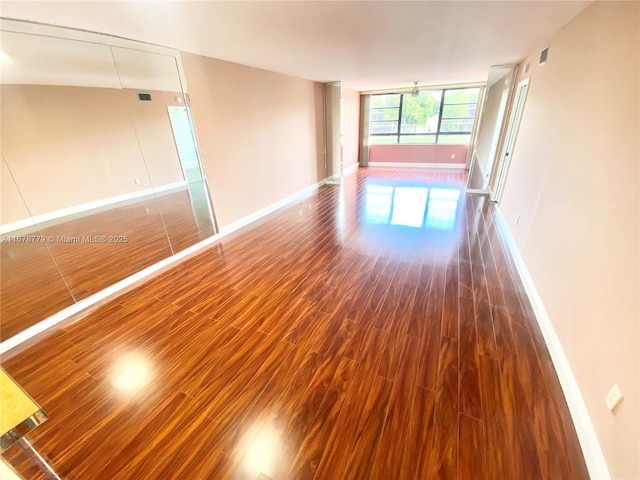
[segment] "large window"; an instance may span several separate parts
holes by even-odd
[[[415,97],[410,94],[380,94],[371,96],[370,119],[370,144],[398,143],[441,144],[469,144],[478,100],[479,88],[423,90]]]

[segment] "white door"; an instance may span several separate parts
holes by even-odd
[[[509,94],[509,89],[504,89],[501,98],[497,117],[489,154],[489,163],[487,166],[485,176],[485,186],[487,185],[495,163],[497,153],[497,149],[500,138],[500,134],[502,130],[505,111],[506,111],[507,102]]]
[[[495,202],[499,202],[501,198],[504,188],[513,150],[516,142],[518,130],[523,112],[529,84],[529,77],[518,84],[512,112],[507,130],[507,134],[494,183],[491,193],[490,199]]]

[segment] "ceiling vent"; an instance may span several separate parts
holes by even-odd
[[[149,93],[138,93],[139,100],[142,101],[151,101],[151,94]]]
[[[547,47],[541,51],[539,65],[543,65],[546,63],[548,56],[548,52],[549,48]]]

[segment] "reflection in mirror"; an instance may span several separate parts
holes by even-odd
[[[12,59],[11,67],[3,69],[2,100],[2,151],[27,207],[40,231],[47,236],[47,245],[76,300],[82,299],[170,255],[171,251],[159,209],[155,202],[148,173],[119,83],[109,46],[57,38],[2,32],[2,47]],[[56,80],[56,72],[66,72]],[[67,65],[73,65],[73,71],[65,70]]]
[[[473,193],[488,193],[490,184],[500,145],[504,122],[504,118],[511,92],[514,84],[515,66],[490,67],[486,88],[482,114],[478,131],[474,142],[472,160],[468,182],[468,192]]]
[[[0,340],[12,337],[34,322],[34,319],[44,318],[55,313],[72,304],[74,299],[63,279],[48,249],[44,235],[36,228],[22,199],[6,162],[2,158],[0,174],[0,218],[7,222],[22,220],[20,227],[11,231],[0,230]]]
[[[202,172],[190,117],[184,99],[175,57],[119,47],[112,47],[116,67],[142,155],[147,166],[147,171],[164,223],[174,253],[213,235],[214,227],[206,183]]]
[[[342,181],[342,82],[332,82],[325,84],[324,92],[325,142],[325,176],[329,185],[339,185]]]
[[[181,166],[186,185],[181,191],[176,192],[170,202],[164,202],[162,207],[169,237],[174,251],[178,251],[199,241],[209,237],[215,233],[213,218],[206,180],[201,169],[194,133],[187,107],[183,106],[168,106],[168,111],[173,136],[178,153],[178,159]]]
[[[3,340],[60,310],[72,302],[81,300],[213,234],[214,225],[206,181],[201,169],[175,53],[166,49],[167,55],[144,50],[151,47],[114,38],[135,48],[107,45],[109,37],[90,34],[90,42],[59,37],[84,35],[80,32],[28,24],[31,31],[41,27],[50,36],[21,33],[14,22],[3,21],[2,52],[8,61],[2,65],[2,123],[3,187],[5,183],[4,170],[10,171],[16,194],[2,192],[2,214],[0,228],[3,235],[12,235],[27,227],[42,234],[46,241],[42,248],[12,253],[11,261],[5,259],[11,251],[3,249],[2,278],[2,317],[0,326]],[[24,314],[4,310],[28,289],[33,297],[48,297],[47,288],[65,291],[66,295],[59,294],[59,304],[51,308],[34,307]],[[62,273],[60,289],[44,278],[44,258],[50,253],[51,269]],[[22,209],[17,204],[10,208],[5,205],[5,197],[23,200]],[[8,330],[6,326],[13,322],[18,325]],[[26,268],[32,264],[39,264],[37,269]],[[20,271],[19,277],[8,273]]]

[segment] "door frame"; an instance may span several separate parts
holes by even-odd
[[[324,143],[324,161],[325,171],[324,173],[326,185],[341,185],[343,176],[343,86],[342,81],[326,82],[323,87]],[[328,89],[338,88],[338,101],[334,103],[329,102],[328,96]],[[334,96],[336,92],[331,92],[332,100],[336,100]],[[337,130],[334,120],[337,115]],[[332,169],[336,166],[338,167],[337,172]]]
[[[505,141],[502,147],[499,160],[495,166],[495,174],[490,186],[490,200],[497,203],[500,202],[504,189],[509,168],[511,163],[513,150],[517,140],[517,136],[525,105],[529,87],[530,77],[518,82],[507,128]]]

